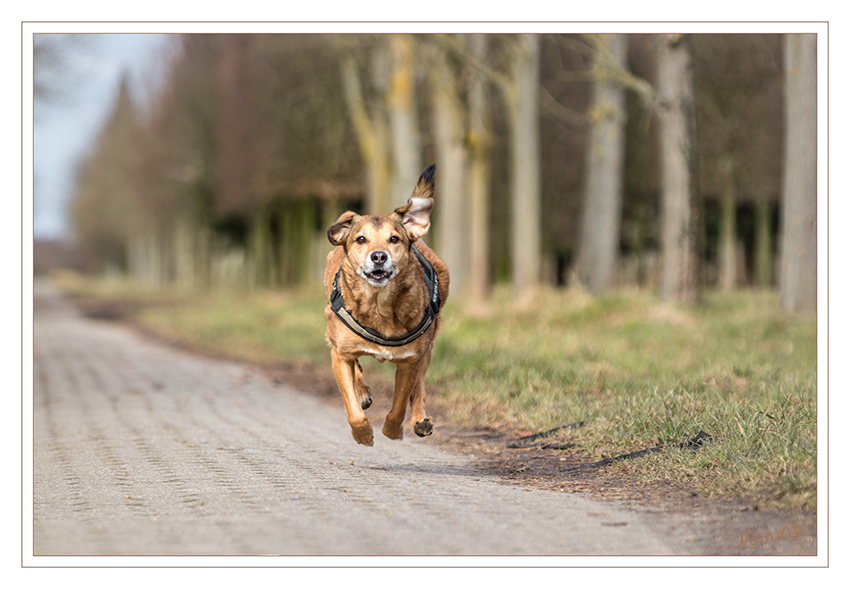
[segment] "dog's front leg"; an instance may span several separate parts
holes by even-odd
[[[373,401],[371,393],[371,387],[368,386],[364,380],[362,368],[359,361],[355,360],[355,371],[354,375],[355,389],[361,408],[365,411],[372,405]]]
[[[352,435],[358,443],[369,446],[373,446],[373,429],[361,406],[355,387],[355,369],[356,359],[343,356],[334,348],[332,348],[331,355],[334,374],[343,399]]]

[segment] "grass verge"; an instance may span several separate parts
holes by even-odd
[[[535,310],[517,311],[506,292],[497,292],[492,301],[471,311],[451,300],[443,313],[443,326],[428,376],[429,404],[459,426],[497,429],[511,436],[550,429],[566,423],[585,421],[587,426],[564,434],[596,460],[663,444],[671,448],[627,464],[630,474],[646,481],[668,479],[694,484],[702,493],[717,497],[747,496],[784,507],[816,507],[816,320],[780,312],[774,292],[707,293],[704,306],[691,310],[663,304],[649,293],[635,292],[594,299],[576,290],[547,292]],[[324,291],[182,293],[175,291],[144,292],[128,284],[92,282],[66,275],[58,280],[61,287],[86,300],[128,309],[134,320],[160,336],[254,362],[329,365],[323,318]],[[701,430],[710,433],[715,441],[696,452],[675,447]],[[364,362],[367,375],[378,371],[390,380],[393,366]],[[620,463],[607,467],[612,474],[623,467]]]

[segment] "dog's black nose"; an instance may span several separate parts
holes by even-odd
[[[388,258],[388,253],[381,251],[376,251],[371,253],[371,260],[374,264],[379,266],[385,264]]]

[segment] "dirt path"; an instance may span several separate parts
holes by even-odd
[[[253,367],[205,358],[166,346],[119,325],[83,318],[47,284],[36,283],[34,297],[34,439],[33,554],[40,555],[602,555],[742,554],[755,549],[734,549],[744,529],[733,528],[719,541],[703,527],[708,520],[592,500],[587,495],[551,492],[506,483],[476,455],[449,452],[410,435],[400,443],[377,436],[373,449],[356,445],[350,436],[341,404],[293,390]],[[767,553],[814,554],[813,531],[807,535],[766,545]],[[382,419],[373,415],[377,432]]]

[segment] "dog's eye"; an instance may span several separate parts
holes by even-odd
[[[393,243],[398,243],[400,240],[398,236],[397,236],[394,235],[389,238],[389,242],[395,244]]]
[[[367,241],[365,237],[364,236],[360,236],[356,238],[356,242],[359,244],[363,244]]]

